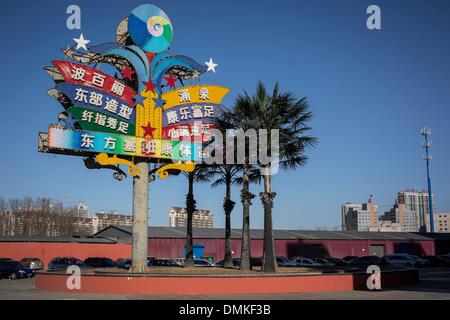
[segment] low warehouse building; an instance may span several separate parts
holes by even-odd
[[[349,255],[360,256],[376,254],[380,256],[395,253],[408,253],[421,256],[450,253],[450,234],[409,233],[401,232],[357,232],[323,231],[279,230],[274,230],[275,248],[277,255],[289,257],[299,256],[312,257],[334,257],[341,258]],[[148,241],[149,255],[157,257],[173,258],[182,257],[184,253],[186,232],[185,228],[149,227],[148,233],[149,237]],[[216,260],[222,259],[224,255],[224,229],[194,229],[193,233],[196,256],[212,256]],[[122,243],[132,243],[132,228],[127,226],[110,226],[99,232],[93,236],[110,239]],[[263,244],[263,230],[251,230],[251,256],[262,256]],[[241,229],[231,229],[233,256],[240,257],[241,241]]]
[[[366,232],[274,230],[275,246],[276,254],[280,256],[292,257],[296,256],[315,257],[336,257],[340,258],[349,255],[361,256],[374,254],[381,255],[396,253],[408,253],[422,256],[431,255],[445,254],[450,252],[450,234]],[[0,258],[5,257],[20,260],[25,257],[38,257],[47,265],[53,257],[62,256],[70,256],[82,259],[89,257],[107,257],[115,259],[131,256],[132,226],[110,226],[88,238],[15,237],[0,237]],[[184,256],[186,230],[182,228],[156,227],[149,227],[148,234],[149,256],[160,258],[176,258]],[[213,257],[216,261],[224,258],[224,229],[194,229],[194,255],[199,258],[203,256]],[[262,255],[263,241],[263,230],[251,230],[251,255],[257,257]],[[241,245],[241,229],[231,229],[233,256],[239,257]]]

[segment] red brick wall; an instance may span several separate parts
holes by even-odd
[[[25,257],[38,257],[47,265],[52,258],[58,256],[71,256],[81,259],[96,256],[102,256],[114,259],[125,257],[131,257],[131,244],[93,244],[65,243],[17,242],[0,242],[0,257],[8,257],[19,260]],[[358,256],[369,255],[370,244],[385,244],[385,254],[391,254],[397,252],[400,241],[394,240],[383,240],[379,241],[371,240],[275,240],[276,255],[289,257],[298,256],[310,256],[314,246],[323,245],[323,252],[324,256],[341,258],[348,255],[354,255]],[[160,258],[178,258],[183,256],[185,239],[177,238],[149,238],[148,243],[148,255]],[[205,244],[204,256],[213,256],[216,261],[222,260],[224,256],[224,239],[209,239],[195,238],[194,243]],[[424,241],[411,241],[415,252],[411,252],[419,255],[435,255],[434,241],[430,240]],[[251,254],[255,257],[262,257],[263,241],[255,238],[251,243]],[[232,239],[233,257],[239,257],[241,250],[241,239]]]
[[[65,243],[24,242],[2,242],[0,245],[0,257],[6,257],[21,261],[20,260],[25,257],[36,257],[43,261],[46,267],[51,259],[58,256],[66,256],[75,257],[83,260],[89,257],[108,257],[114,260],[123,257],[131,257],[131,245],[127,244],[99,244]]]

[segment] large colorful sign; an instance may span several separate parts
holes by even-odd
[[[131,15],[120,23],[116,33],[117,42],[88,47],[85,42],[80,50],[72,48],[64,49],[65,59],[52,61],[53,66],[44,68],[55,82],[55,87],[48,92],[63,105],[64,111],[59,114],[59,124],[49,126],[46,152],[64,153],[64,150],[85,156],[102,154],[102,161],[108,155],[115,155],[113,160],[122,162],[131,157],[180,161],[198,161],[202,159],[201,151],[202,145],[210,140],[209,130],[215,127],[214,120],[224,109],[221,101],[230,90],[224,87],[202,84],[184,86],[184,82],[194,80],[199,81],[203,73],[215,70],[216,65],[211,59],[203,65],[188,57],[181,55],[172,55],[168,50],[173,37],[173,29],[169,18],[162,10],[152,5],[141,5],[132,11]],[[117,70],[111,73],[111,66]],[[102,69],[105,64],[108,68]]]

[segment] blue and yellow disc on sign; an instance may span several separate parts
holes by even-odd
[[[173,28],[169,18],[163,10],[151,4],[144,4],[134,9],[128,19],[128,31],[134,43],[140,47],[145,51],[153,53],[158,53],[168,49],[173,39]]]

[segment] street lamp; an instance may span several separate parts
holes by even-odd
[[[424,136],[424,142],[422,142],[422,147],[425,148],[426,153],[423,157],[423,158],[426,162],[427,173],[428,193],[429,210],[430,220],[429,218],[430,228],[430,232],[434,232],[434,227],[433,208],[431,184],[431,182],[429,170],[429,164],[432,159],[432,157],[429,153],[429,149],[430,149],[432,145],[431,141],[428,140],[428,136],[432,135],[431,134],[431,129],[429,128],[424,127],[421,131],[421,135]]]

